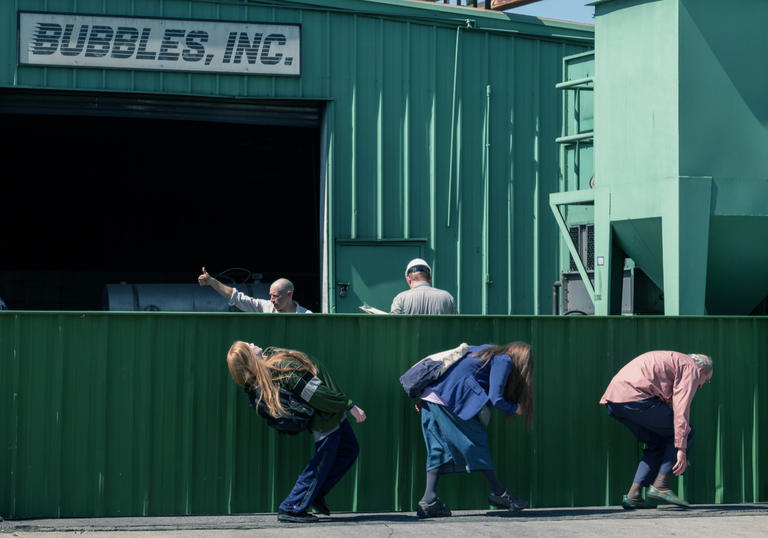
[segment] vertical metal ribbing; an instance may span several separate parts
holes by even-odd
[[[484,187],[483,196],[482,264],[481,291],[481,314],[488,314],[488,300],[490,280],[490,238],[490,127],[491,85],[487,83],[486,88],[486,94],[483,133],[483,152],[482,163]],[[486,35],[486,51],[488,50],[487,37]]]
[[[718,404],[716,416],[716,425],[715,458],[713,470],[715,474],[714,479],[715,488],[714,489],[714,502],[718,504],[723,504],[725,484],[723,465],[723,445],[722,418],[721,414],[722,410],[722,404]]]
[[[335,272],[335,259],[333,254],[335,225],[334,224],[334,206],[332,193],[334,192],[333,169],[335,145],[334,140],[334,120],[335,106],[333,102],[328,102],[324,113],[321,140],[321,149],[322,155],[321,172],[324,176],[320,183],[325,186],[321,190],[324,217],[322,223],[323,229],[322,233],[323,247],[322,251],[324,272],[323,271],[324,292],[323,303],[324,311],[335,312],[335,286],[333,276]]]
[[[353,15],[353,37],[355,44],[352,48],[352,55],[351,64],[352,72],[350,78],[353,84],[351,102],[351,139],[350,158],[351,162],[350,179],[350,208],[351,212],[350,221],[350,238],[357,239],[358,236],[357,225],[358,214],[357,199],[357,99],[358,79],[357,68],[357,54],[358,28],[358,15]]]
[[[433,60],[430,64],[431,74],[431,100],[429,134],[429,204],[430,224],[429,246],[433,249],[437,251],[436,239],[437,235],[436,230],[437,197],[436,192],[437,188],[436,167],[437,156],[436,139],[437,105],[437,62]],[[432,57],[437,58],[437,30],[435,26],[432,26]],[[450,197],[450,188],[448,197]]]
[[[383,130],[383,101],[385,88],[384,87],[384,63],[383,59],[384,55],[384,21],[380,17],[379,25],[377,67],[379,84],[378,85],[378,95],[376,129],[376,235],[377,239],[383,239],[383,215],[384,211],[383,200],[383,139],[384,135]]]
[[[11,414],[10,424],[11,438],[7,453],[10,461],[9,466],[10,476],[6,487],[10,493],[10,517],[17,517],[18,481],[19,468],[18,464],[19,444],[19,417],[20,413],[19,398],[21,391],[20,383],[21,335],[21,317],[16,313],[13,318],[13,340],[10,369],[4,369],[4,375],[12,379],[10,388],[13,395],[12,402],[9,410]]]
[[[453,82],[451,116],[451,125],[449,155],[449,176],[447,194],[447,218],[446,227],[451,228],[452,207],[456,206],[458,223],[456,231],[455,262],[456,272],[456,289],[455,300],[458,311],[461,311],[462,292],[461,281],[462,268],[461,221],[461,206],[460,185],[458,179],[460,175],[460,152],[455,149],[460,144],[459,135],[461,119],[460,110],[457,112],[458,88],[458,74],[460,63],[460,39],[462,27],[458,26],[456,30],[453,73]],[[456,201],[452,200],[452,188],[454,176],[456,176]]]
[[[515,210],[514,206],[515,200],[514,190],[515,184],[515,143],[514,131],[515,125],[515,90],[517,81],[514,75],[516,64],[516,51],[517,39],[512,39],[509,46],[508,53],[511,59],[511,66],[507,71],[513,78],[512,82],[507,85],[509,89],[509,122],[507,127],[509,135],[509,143],[507,149],[509,157],[509,163],[507,175],[507,250],[506,254],[507,260],[507,313],[512,315],[514,302],[515,276],[514,264],[516,260],[514,256],[514,239],[515,229],[514,222]]]
[[[234,488],[236,448],[236,420],[235,399],[232,393],[226,400],[226,409],[224,417],[226,446],[224,450],[224,466],[226,497],[226,513],[233,513]],[[274,509],[274,498],[271,504],[271,508]],[[271,490],[272,496],[274,491],[274,486]]]
[[[534,101],[533,108],[535,112],[534,152],[533,156],[534,166],[534,188],[532,209],[533,225],[532,249],[533,253],[533,308],[535,316],[539,314],[539,273],[540,263],[539,240],[541,215],[539,213],[540,190],[541,154],[541,117],[542,113],[540,97],[541,73],[541,41],[536,42],[534,87]]]
[[[455,167],[454,162],[454,152],[456,133],[456,109],[458,74],[460,36],[462,27],[458,26],[456,30],[455,45],[452,98],[451,121],[450,143],[449,150],[449,171],[447,195],[447,227],[451,227],[451,200],[452,186]]]
[[[460,308],[462,297],[462,275],[463,271],[462,254],[464,250],[462,242],[463,232],[463,200],[461,192],[461,158],[462,152],[458,151],[456,153],[456,190],[455,188],[456,196],[455,203],[457,214],[456,218],[457,222],[456,233],[457,240],[456,245],[457,289],[457,293],[455,297],[457,308]],[[462,142],[461,138],[462,128],[462,113],[463,109],[460,105],[457,112],[456,127],[456,146],[461,148]]]
[[[566,166],[566,152],[564,144],[559,144],[558,150],[559,158],[559,164],[558,162],[560,176],[559,181],[559,191],[562,192],[568,189],[568,185],[564,182],[568,176]],[[567,124],[568,120],[567,109],[567,90],[561,90],[559,95],[561,95],[561,117],[562,117],[560,134],[561,138],[567,135]],[[567,71],[565,63],[561,58],[561,80],[567,81]],[[565,45],[561,43],[561,50],[560,57],[565,58]]]
[[[576,189],[582,189],[581,180],[581,140],[577,139],[575,144],[574,153],[574,174],[576,181]],[[574,112],[576,124],[575,127],[575,134],[579,134],[582,132],[581,123],[581,89],[577,87],[574,92]]]
[[[752,473],[752,495],[751,502],[760,502],[760,484],[759,461],[760,450],[759,437],[759,390],[760,382],[755,382],[753,386],[753,402],[751,459]],[[752,324],[753,328],[752,332],[753,336],[753,349],[760,349],[761,345],[758,341],[758,335],[762,334],[758,328],[756,320],[752,320]],[[752,379],[756,380],[760,379],[759,374],[760,363],[765,364],[765,361],[752,360],[752,371],[753,369]]]
[[[47,404],[53,408],[49,408],[52,418],[50,423],[51,429],[48,447],[48,455],[50,463],[56,469],[62,469],[63,431],[62,416],[64,409],[64,402],[63,397],[65,377],[65,334],[61,316],[56,319],[56,333],[53,348],[49,358],[47,381]],[[62,516],[62,510],[63,498],[66,494],[62,481],[62,473],[54,473],[46,478],[51,489],[55,491],[55,500],[58,518]]]
[[[321,187],[321,214],[323,215],[321,237],[323,270],[322,274],[323,286],[322,308],[324,312],[335,312],[335,285],[332,277],[335,273],[335,266],[333,253],[334,223],[333,191],[334,184],[333,180],[334,130],[335,104],[330,100],[323,111],[323,117],[321,131]],[[330,12],[325,12],[325,35],[328,36],[326,42],[324,63],[325,79],[325,95],[331,95],[331,83],[330,74],[332,39]]]
[[[405,102],[404,109],[402,131],[403,140],[402,145],[402,151],[403,205],[403,237],[410,238],[410,147],[409,140],[410,118],[410,96],[411,92],[410,83],[410,75],[411,67],[410,54],[405,53],[404,61],[403,90]],[[411,22],[405,24],[405,51],[411,51]]]

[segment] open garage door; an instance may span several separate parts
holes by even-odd
[[[296,284],[295,299],[313,311],[320,311],[320,123],[322,103],[169,99],[132,95],[93,95],[50,92],[0,93],[0,120],[8,138],[4,145],[8,173],[3,182],[6,230],[0,243],[0,294],[10,309],[49,310],[99,310],[105,307],[105,285],[120,283],[190,284],[189,293],[194,293],[200,268],[204,264],[211,274],[223,273],[226,283],[268,283],[282,275]],[[176,297],[185,290],[176,286],[168,288]]]

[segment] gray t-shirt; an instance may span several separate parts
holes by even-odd
[[[454,300],[451,294],[444,290],[432,287],[428,282],[421,282],[414,285],[414,287],[398,294],[394,299],[391,308],[391,313],[396,314],[454,314],[457,312]]]

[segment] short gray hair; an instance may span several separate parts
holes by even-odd
[[[698,367],[702,369],[704,373],[708,373],[713,371],[713,365],[711,357],[702,354],[692,353],[687,355],[695,362]]]
[[[293,283],[289,280],[285,278],[280,278],[272,283],[272,286],[277,286],[281,290],[286,290],[292,292],[294,291],[294,287]]]

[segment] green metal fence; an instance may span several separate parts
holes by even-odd
[[[628,360],[649,348],[709,352],[715,359],[715,378],[695,398],[691,414],[697,432],[691,455],[693,466],[678,486],[692,503],[768,501],[768,469],[759,463],[760,447],[768,447],[768,361],[768,318],[521,317],[463,316],[424,317],[345,315],[292,316],[230,313],[221,314],[0,312],[0,516],[11,518],[260,512],[275,510],[312,452],[309,436],[278,437],[248,408],[246,396],[231,381],[223,357],[234,339],[299,348],[325,361],[346,391],[368,412],[368,422],[354,426],[362,447],[358,463],[327,498],[331,508],[341,510],[412,510],[424,487],[424,451],[418,417],[398,383],[398,376],[420,356],[461,343],[503,342],[519,339],[531,342],[535,352],[536,421],[530,433],[519,419],[509,421],[495,414],[488,429],[492,452],[502,481],[536,507],[617,504],[633,476],[640,448],[625,427],[608,418],[598,401],[611,376]],[[486,508],[486,487],[483,477],[452,475],[441,480],[441,496],[452,508]]]

